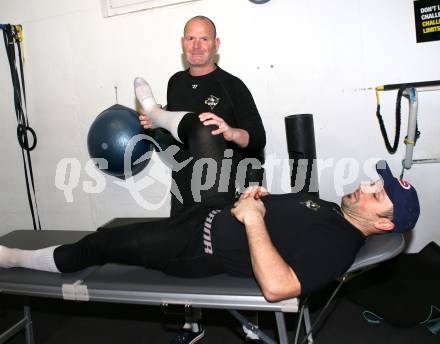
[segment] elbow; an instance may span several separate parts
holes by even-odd
[[[262,152],[264,149],[266,145],[266,138],[264,130],[259,134],[258,135],[258,131],[248,131],[249,137],[249,141],[247,147],[244,147],[248,150],[254,152]]]
[[[263,291],[263,295],[265,299],[269,302],[277,302],[283,300],[283,299],[279,294],[267,291]]]
[[[264,149],[266,145],[266,140],[265,136],[264,136],[259,139],[259,140],[254,143],[253,151],[260,152],[262,152]]]
[[[262,289],[262,292],[265,299],[269,302],[276,302],[291,298],[298,297],[301,293],[301,289],[299,284],[293,286],[291,285],[283,287],[277,286],[276,285],[267,287]]]
[[[265,148],[264,147],[266,146],[266,134],[264,128],[261,128],[261,132],[259,136],[260,138],[259,143],[259,147],[257,147],[261,150]]]

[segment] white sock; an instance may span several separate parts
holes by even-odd
[[[25,250],[3,247],[5,246],[0,246],[0,267],[7,268],[16,267],[20,267],[43,271],[56,272],[60,272],[56,267],[53,254],[55,249],[58,246],[54,246],[36,250]]]
[[[8,248],[4,246],[0,245],[0,268],[9,268],[13,267],[11,260],[11,249]]]
[[[158,106],[154,97],[151,89],[149,85],[143,78],[137,77],[134,81],[134,89],[136,97],[142,107],[153,122],[153,127],[155,128],[159,127],[167,130],[171,133],[174,138],[182,142],[178,135],[178,126],[183,117],[190,112],[186,111],[177,111],[173,112],[164,110]]]

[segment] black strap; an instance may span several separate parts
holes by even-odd
[[[17,122],[17,138],[21,148],[28,200],[33,222],[33,228],[36,230],[41,230],[41,225],[39,216],[31,158],[30,152],[36,147],[37,141],[37,137],[35,132],[29,125],[27,114],[27,109],[23,67],[22,63],[23,59],[20,43],[21,26],[15,26],[9,24],[2,25],[4,41],[5,46],[10,68],[13,87],[14,103]],[[16,50],[17,49],[19,58],[18,65],[20,69],[20,76],[17,71]],[[31,145],[29,140],[28,133],[32,136]]]
[[[396,120],[396,125],[394,141],[393,146],[391,146],[382,117],[380,111],[380,105],[378,102],[376,113],[379,123],[381,132],[384,139],[386,148],[390,154],[394,154],[397,150],[399,142],[400,135],[401,121],[401,101],[404,89],[405,88],[399,88],[397,96],[396,105],[396,114],[395,112]]]

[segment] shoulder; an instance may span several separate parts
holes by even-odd
[[[238,77],[218,67],[216,71],[216,76],[218,80],[222,80],[230,83],[237,86],[245,86],[244,82]]]
[[[168,83],[171,84],[181,80],[184,80],[187,76],[188,75],[187,71],[179,71],[177,72],[171,76]]]
[[[183,86],[184,87],[188,82],[188,75],[187,71],[179,71],[172,75],[168,81],[167,90],[167,95],[170,96],[174,96],[175,91],[176,92],[180,92]]]

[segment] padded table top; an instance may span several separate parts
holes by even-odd
[[[62,298],[63,296],[61,288],[62,284],[67,284],[82,280],[98,267],[91,267],[87,269],[73,273],[62,274],[19,268],[4,269],[0,268],[0,292],[11,294],[21,295]],[[80,239],[91,232],[88,231],[45,231],[23,230],[17,230],[0,237],[0,244],[9,247],[25,249],[36,249],[66,243],[71,243]]]

